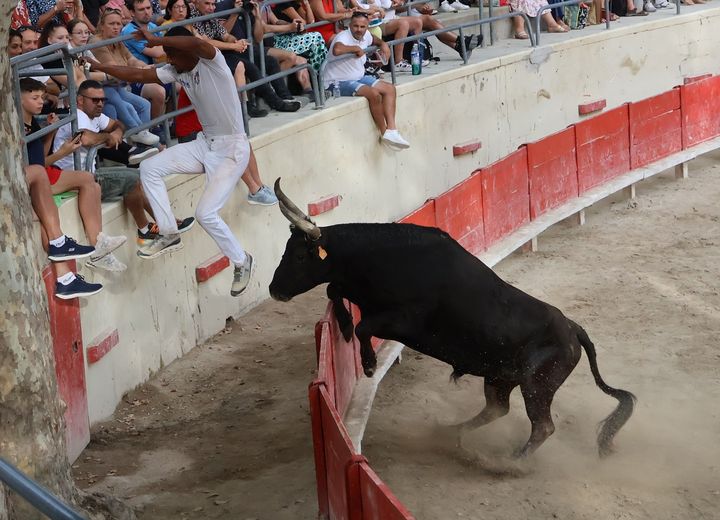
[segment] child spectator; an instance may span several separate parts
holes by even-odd
[[[96,249],[85,265],[91,268],[98,268],[110,271],[124,271],[127,267],[116,258],[112,252],[126,242],[126,236],[109,236],[102,232],[101,196],[100,188],[91,173],[85,171],[63,170],[54,166],[46,166],[46,162],[51,165],[58,160],[71,155],[81,145],[79,136],[72,140],[65,142],[55,153],[46,157],[47,151],[50,147],[54,134],[50,133],[42,140],[38,139],[27,144],[29,164],[45,167],[53,195],[72,190],[78,190],[78,208],[90,244]],[[21,102],[26,136],[41,129],[35,117],[42,111],[45,86],[38,81],[31,78],[22,78],[20,82]],[[57,121],[57,116],[51,114],[47,122],[51,124]]]
[[[389,47],[385,42],[368,32],[368,14],[356,11],[351,17],[350,28],[340,33],[334,38],[330,48],[330,56],[327,63],[324,76],[325,88],[333,88],[337,83],[341,96],[362,96],[368,100],[372,117],[381,135],[382,142],[394,150],[406,149],[410,146],[397,129],[395,122],[396,90],[393,85],[371,76],[365,75],[364,65],[366,61],[365,49],[371,45],[377,45],[385,56],[389,58]]]

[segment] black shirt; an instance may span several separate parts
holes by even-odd
[[[45,158],[43,137],[26,144],[26,148],[27,146],[28,161],[30,165],[36,165],[45,166]],[[42,129],[34,116],[30,125],[25,124],[25,135],[35,132]]]
[[[100,14],[100,7],[101,7],[108,3],[109,0],[82,0],[83,7],[84,13],[88,19],[94,26],[98,25]]]

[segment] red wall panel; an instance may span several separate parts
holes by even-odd
[[[630,141],[630,159],[632,169],[637,168],[682,150],[682,118],[680,108],[680,89],[676,88],[668,92],[629,105]]]
[[[575,124],[577,155],[578,181],[579,194],[581,194],[590,189],[630,170],[629,119],[629,110],[626,104],[584,121]]]
[[[557,207],[569,199],[578,196],[577,166],[575,128],[571,126],[564,130],[527,145],[530,211],[530,218],[534,219],[550,209]]]
[[[325,386],[324,382],[320,380],[314,380],[309,387],[309,408],[311,420],[311,426],[312,434],[318,504],[318,520],[329,520],[328,486],[327,481],[327,470],[325,460],[325,441],[323,432],[320,388]]]
[[[366,462],[359,465],[360,479],[360,489],[362,500],[362,518],[365,520],[412,520],[415,518],[411,514],[393,494],[386,484],[384,484]]]
[[[530,220],[530,212],[527,148],[524,146],[502,159],[478,171],[473,174],[481,176],[483,209],[483,221],[486,245],[490,245],[501,238],[508,235]]]
[[[681,86],[682,125],[683,135],[683,148],[687,148],[720,135],[720,75],[708,78]]]
[[[346,342],[343,337],[337,325],[337,321],[333,319],[331,323],[330,332],[333,338],[333,354],[332,358],[335,377],[335,404],[336,408],[341,415],[344,415],[351,398],[357,377],[354,341]]]
[[[437,226],[447,232],[471,253],[476,254],[484,250],[485,246],[483,223],[482,194],[482,185],[480,176],[471,176],[435,199],[436,220]]]
[[[431,198],[419,208],[401,219],[397,222],[404,223],[413,224],[430,227],[436,227],[435,212],[435,201]]]
[[[43,277],[47,292],[51,333],[53,344],[56,374],[59,394],[67,407],[64,414],[66,425],[66,437],[69,461],[74,461],[90,441],[89,419],[85,375],[84,349],[80,317],[80,299],[63,300],[55,297],[55,288],[56,278],[52,266],[47,266],[43,271]],[[75,271],[75,264],[70,267]]]

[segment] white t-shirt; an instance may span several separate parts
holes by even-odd
[[[111,124],[111,119],[104,114],[92,119],[79,108],[77,111],[77,122],[79,130],[89,130],[96,133],[104,131]],[[71,139],[72,135],[71,124],[66,124],[58,129],[53,145],[53,152],[55,152],[67,141]],[[56,161],[54,165],[64,170],[74,170],[73,153]],[[88,150],[85,146],[79,148],[81,160],[81,168],[84,169]],[[94,163],[89,170],[94,173],[95,169]]]
[[[373,38],[370,32],[366,30],[362,40],[356,40],[348,28],[335,36],[330,47],[327,64],[324,73],[324,80],[325,88],[336,81],[356,81],[362,78],[365,74],[365,70],[364,65],[366,61],[366,56],[358,57],[351,54],[343,54],[336,56],[333,53],[334,46],[339,42],[347,46],[357,46],[364,50],[373,43]]]
[[[156,69],[157,77],[164,83],[171,83],[176,81],[181,83],[195,109],[205,135],[211,137],[244,134],[244,129],[240,101],[234,79],[221,52],[216,49],[215,57],[211,59],[200,58],[195,68],[188,72],[179,73],[172,65],[168,64]]]

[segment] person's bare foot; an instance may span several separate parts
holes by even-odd
[[[561,25],[556,24],[555,26],[551,27],[548,28],[548,32],[553,33],[563,33],[568,32],[569,28],[562,27]]]

